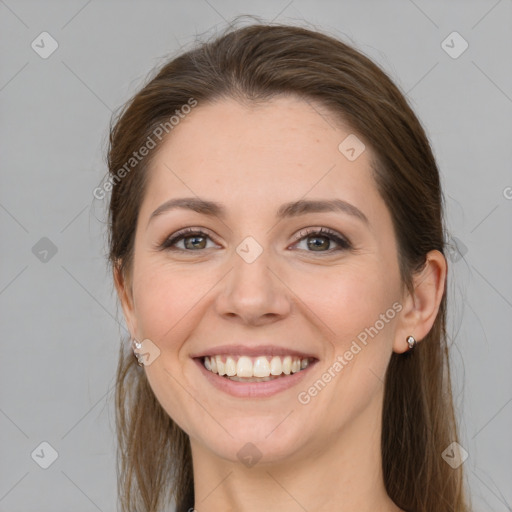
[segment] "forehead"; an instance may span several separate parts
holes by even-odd
[[[385,205],[378,194],[370,170],[371,150],[368,146],[354,161],[349,160],[339,147],[349,136],[354,137],[349,127],[320,104],[293,97],[281,96],[260,104],[242,104],[230,98],[197,106],[175,126],[158,151],[149,170],[149,180],[145,203],[155,206],[173,197],[197,195],[202,198],[220,200],[238,207],[238,211],[262,211],[266,204],[274,210],[275,205],[303,198],[341,198],[356,205],[370,218],[378,219]]]

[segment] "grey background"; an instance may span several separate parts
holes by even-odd
[[[0,0],[1,65],[0,70],[1,161],[0,212],[1,235],[0,298],[2,365],[0,376],[0,512],[114,511],[116,507],[113,387],[119,338],[126,333],[105,262],[105,201],[94,199],[92,192],[106,173],[104,159],[110,115],[140,87],[149,70],[202,33],[225,27],[235,14],[248,13],[285,23],[312,24],[353,44],[383,66],[410,99],[430,137],[441,171],[447,205],[447,220],[454,248],[450,256],[450,324],[456,401],[461,421],[461,444],[470,455],[464,464],[475,511],[512,511],[512,385],[510,374],[512,355],[512,188],[512,58],[512,1],[300,1],[101,1],[28,1]],[[442,49],[441,42],[453,31],[458,31],[470,46],[455,60]],[[30,47],[43,30],[49,32],[60,47],[45,60]],[[49,469],[42,469],[30,456],[35,449],[43,460],[39,445],[46,440],[59,454]]]

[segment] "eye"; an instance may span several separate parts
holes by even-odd
[[[211,238],[207,233],[201,230],[192,228],[186,228],[165,239],[161,245],[160,243],[159,249],[166,250],[178,250],[191,252],[197,250],[205,249],[211,247],[207,247],[207,240]],[[177,244],[183,241],[183,246],[178,248]]]
[[[316,229],[302,230],[298,235],[296,245],[301,242],[306,242],[306,252],[325,252],[329,253],[344,250],[348,250],[352,248],[351,244],[346,238],[334,231],[327,228],[314,228]],[[174,234],[167,238],[157,247],[162,250],[166,250],[190,252],[211,248],[207,246],[208,240],[211,240],[210,235],[201,229],[190,228],[186,228]],[[337,248],[330,248],[333,243],[337,245]],[[182,247],[177,245],[182,242]]]
[[[298,242],[305,242],[306,248],[305,250],[309,252],[325,252],[330,253],[335,251],[348,250],[353,247],[347,239],[336,232],[326,228],[322,228],[318,229],[314,229],[301,231],[298,235]],[[336,243],[338,248],[331,248],[332,242]]]

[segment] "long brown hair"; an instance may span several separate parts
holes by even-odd
[[[413,274],[422,269],[428,252],[435,249],[443,253],[445,247],[444,206],[438,169],[425,132],[404,96],[385,73],[360,51],[327,34],[297,26],[257,22],[241,28],[230,25],[220,36],[200,44],[165,63],[156,74],[124,107],[112,121],[108,157],[109,177],[112,187],[109,209],[109,260],[113,269],[129,283],[138,213],[145,189],[148,168],[161,143],[144,158],[127,169],[126,163],[173,114],[193,99],[200,105],[221,98],[231,98],[241,101],[263,101],[281,94],[293,94],[307,101],[314,100],[325,106],[373,149],[376,157],[371,166],[376,185],[392,216],[402,282],[411,292]],[[393,354],[386,375],[381,439],[384,482],[389,495],[401,509],[417,512],[464,512],[468,510],[463,490],[462,468],[452,469],[441,457],[443,450],[458,438],[450,382],[446,328],[446,288],[432,330],[410,355]],[[123,342],[120,349],[116,388],[116,412],[118,443],[118,479],[119,497],[123,512],[156,512],[173,497],[180,512],[194,506],[193,472],[189,438],[168,416],[156,399],[128,344]]]

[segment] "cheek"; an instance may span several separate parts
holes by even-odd
[[[194,277],[177,271],[172,271],[161,265],[147,265],[137,273],[134,272],[134,293],[135,309],[140,335],[153,340],[157,343],[169,343],[170,339],[180,339],[175,336],[183,327],[187,315],[193,315],[193,309],[207,289],[204,285],[200,285]]]
[[[337,351],[346,350],[345,345],[376,323],[379,331],[387,331],[391,322],[387,321],[383,327],[380,315],[385,314],[392,306],[396,297],[396,286],[391,282],[393,275],[384,275],[381,265],[368,261],[349,265],[329,268],[322,272],[301,273],[296,276],[292,288],[296,294],[307,307],[304,311],[311,311],[316,318],[315,323],[323,326],[322,330],[328,339],[332,341]],[[392,309],[384,320],[391,320],[396,314]]]
[[[397,293],[394,272],[384,272],[380,263],[367,257],[365,262],[329,270],[323,278],[319,279],[319,275],[298,278],[296,284],[299,293],[308,307],[321,320],[322,332],[329,342],[326,353],[327,358],[322,366],[322,379],[327,380],[326,392],[322,391],[314,400],[319,410],[326,408],[332,411],[334,423],[337,417],[348,417],[364,408],[381,389],[392,352],[395,322],[400,304],[396,302]],[[306,385],[324,389],[313,381]],[[306,386],[303,391],[309,395]],[[317,390],[312,389],[312,397]]]
[[[386,371],[392,351],[394,324],[400,305],[394,300],[396,284],[391,283],[392,275],[385,277],[377,264],[367,265],[358,267],[331,269],[325,279],[310,275],[297,279],[296,288],[300,297],[308,307],[321,321],[316,320],[316,325],[322,325],[322,332],[330,342],[328,351],[318,376],[304,384],[299,400],[301,404],[307,404],[306,410],[315,411],[327,418],[330,425],[342,425],[360,412],[381,392]]]

